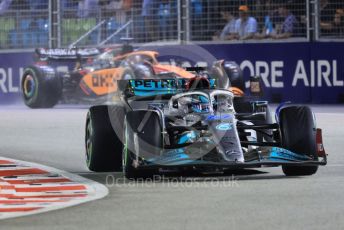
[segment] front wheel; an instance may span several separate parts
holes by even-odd
[[[283,147],[293,152],[311,157],[314,161],[318,159],[316,148],[316,126],[314,117],[312,112],[310,108],[306,106],[289,106],[291,107],[286,107],[281,110],[279,118],[281,130],[282,144]],[[281,167],[283,171],[286,176],[299,176],[312,175],[316,173],[318,168],[318,165],[310,166],[295,166],[285,165]]]

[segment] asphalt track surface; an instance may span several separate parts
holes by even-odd
[[[316,175],[308,177],[298,177],[288,178],[284,176],[280,168],[263,168],[256,171],[252,170],[230,173],[226,175],[195,177],[177,181],[173,180],[162,182],[135,183],[124,180],[122,173],[91,173],[86,169],[84,161],[84,123],[87,110],[81,107],[61,106],[47,110],[31,110],[21,106],[1,106],[0,111],[0,156],[39,163],[64,170],[107,184],[110,194],[104,199],[57,211],[26,217],[4,220],[0,221],[0,229],[117,229],[260,229],[343,229],[344,225],[344,106],[313,106],[317,119],[318,127],[323,128],[324,141],[329,161],[328,166],[321,167]]]

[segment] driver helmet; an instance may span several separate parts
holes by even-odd
[[[207,113],[211,112],[211,105],[208,98],[202,95],[199,95],[198,98],[194,99],[191,104],[191,112],[198,113]]]

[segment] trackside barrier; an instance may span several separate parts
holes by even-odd
[[[295,103],[344,103],[344,55],[344,42],[331,42],[313,43],[301,42],[299,43],[289,43],[231,44],[206,44],[200,46],[211,53],[218,59],[232,60],[237,62],[243,70],[245,78],[248,82],[250,76],[261,75],[265,93],[265,99],[275,102],[287,101],[291,101]],[[21,52],[19,53],[0,53],[0,104],[11,104],[20,99],[20,77],[25,66],[32,64],[32,52]],[[178,59],[178,57],[168,56],[164,50],[166,46],[156,47],[145,47],[145,49],[158,49],[161,54],[161,61],[169,61]],[[180,45],[171,48],[176,49],[185,50],[185,47]],[[64,70],[69,67],[63,65],[58,67],[59,70]],[[199,62],[208,61],[199,59]],[[198,63],[189,63],[191,65]]]

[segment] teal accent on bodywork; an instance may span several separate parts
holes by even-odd
[[[178,142],[178,144],[184,144],[194,140],[197,136],[196,136],[195,132],[189,132],[181,136]]]
[[[141,91],[135,90],[134,92],[135,96],[143,97],[156,96],[169,94],[174,95],[172,94],[176,94],[179,92],[176,90],[170,90],[162,91],[164,90],[157,91],[159,90],[151,91]]]
[[[279,164],[297,163],[301,163],[312,162],[313,159],[305,155],[298,154],[282,148],[273,147],[268,153],[265,157],[253,159],[249,161],[245,161],[244,163],[239,163],[235,161],[224,161],[216,162],[199,159],[192,158],[187,154],[185,153],[183,148],[180,149],[168,150],[160,156],[154,157],[146,160],[147,166],[161,165],[164,166],[172,166],[195,165],[220,164],[227,165],[238,165],[242,164],[245,165],[245,163],[249,164],[253,164],[257,163],[262,165],[274,163]]]
[[[210,83],[210,88],[215,88],[216,86],[216,80],[214,79],[208,79]]]
[[[269,158],[276,159],[280,159],[290,161],[304,161],[311,160],[311,158],[305,155],[298,154],[282,148],[274,147],[271,150],[269,157]]]
[[[183,149],[176,149],[165,152],[163,155],[156,157],[154,157],[146,160],[151,164],[161,164],[166,165],[181,164],[181,162],[188,162],[186,163],[194,162],[194,160],[191,160],[189,156],[186,154],[185,154]]]
[[[199,96],[199,99],[201,103],[209,103],[209,101],[207,97],[203,96]]]

